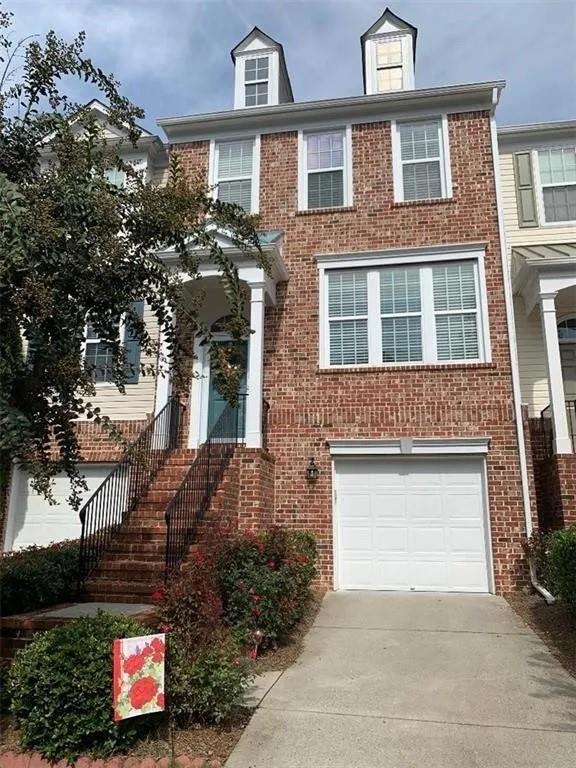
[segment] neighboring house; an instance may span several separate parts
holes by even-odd
[[[538,509],[541,524],[545,527],[576,522],[576,121],[504,127],[498,130],[504,218],[513,285],[521,396],[528,409]]]
[[[204,176],[218,197],[260,214],[263,246],[273,264],[269,275],[238,253],[223,232],[220,243],[236,261],[246,297],[246,312],[253,334],[235,348],[236,360],[245,370],[236,422],[241,441],[207,510],[208,518],[255,530],[273,523],[312,530],[318,538],[321,582],[337,589],[396,589],[502,593],[519,587],[528,579],[521,544],[532,523],[514,350],[512,294],[497,189],[498,148],[494,115],[504,83],[497,82],[415,89],[416,29],[387,10],[360,39],[365,95],[303,103],[294,102],[283,47],[256,27],[234,49],[234,109],[225,112],[161,119],[159,123],[187,172]],[[164,510],[174,511],[174,494],[194,457],[203,458],[216,428],[225,441],[221,417],[226,408],[215,385],[206,348],[198,339],[191,391],[178,394],[187,410],[178,450],[169,456],[165,479],[138,505],[91,581],[89,591],[114,600],[144,594],[158,576],[165,551]],[[232,343],[220,330],[228,308],[214,264],[204,263],[201,285],[182,275],[186,300],[205,290],[203,317],[224,344]],[[116,417],[138,434],[147,415],[163,411],[171,388],[160,378],[153,401],[149,390],[129,408],[120,394],[109,392]],[[34,538],[28,518],[32,495],[14,485],[10,515],[28,535],[6,539],[8,546],[20,546]],[[109,461],[114,449],[91,425],[79,426],[88,463]],[[60,538],[62,512],[36,501],[43,508],[44,537]],[[180,562],[196,521],[180,525]],[[162,256],[178,270],[175,253]]]

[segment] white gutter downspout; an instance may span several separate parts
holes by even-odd
[[[505,298],[513,394],[518,448],[521,476],[521,481],[526,534],[529,539],[533,531],[530,500],[528,474],[525,447],[519,379],[519,374],[511,281],[506,238],[503,220],[497,130],[494,116],[499,97],[499,89],[494,87],[490,121],[491,131],[493,163],[502,267]],[[554,604],[555,598],[538,581],[535,567],[532,558],[528,558],[530,578],[533,587],[545,600],[549,604]]]

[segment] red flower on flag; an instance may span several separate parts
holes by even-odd
[[[156,696],[158,689],[158,682],[150,676],[147,676],[135,681],[131,687],[129,693],[130,702],[133,709],[141,709],[144,705],[148,703]]]
[[[124,671],[130,676],[137,674],[142,668],[145,662],[145,656],[142,654],[134,654],[124,659]]]

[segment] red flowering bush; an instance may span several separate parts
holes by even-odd
[[[310,586],[315,574],[316,549],[314,538],[307,532],[274,528],[261,535],[240,535],[226,543],[219,553],[217,566],[220,591],[226,620],[243,638],[245,643],[253,649],[274,645],[283,640],[302,616],[310,595]]]

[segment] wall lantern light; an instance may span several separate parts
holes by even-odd
[[[319,470],[315,462],[313,457],[311,457],[308,464],[306,471],[306,475],[308,482],[313,483],[318,479],[319,474]]]

